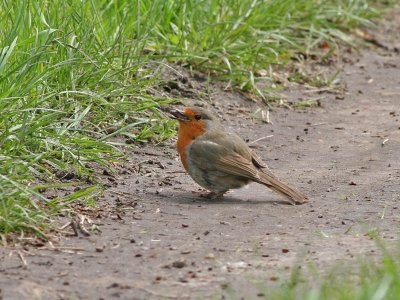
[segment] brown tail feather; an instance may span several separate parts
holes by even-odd
[[[258,182],[283,195],[288,198],[289,201],[293,204],[300,204],[304,203],[308,201],[308,197],[303,194],[300,192],[290,187],[286,184],[280,181],[275,177],[273,175],[267,174],[263,172],[259,172],[260,179]]]

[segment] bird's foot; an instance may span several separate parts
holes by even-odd
[[[197,192],[193,191],[192,193],[200,197],[206,198],[209,199],[215,199],[222,198],[225,193],[226,192]]]

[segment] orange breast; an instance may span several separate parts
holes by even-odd
[[[191,144],[193,140],[200,136],[206,132],[204,121],[199,121],[195,122],[180,122],[179,127],[177,148],[184,168],[188,171],[187,151],[186,153],[187,146]]]

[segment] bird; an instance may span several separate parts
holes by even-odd
[[[284,196],[292,204],[302,204],[308,201],[308,197],[280,180],[274,175],[262,161],[249,147],[244,140],[235,133],[227,131],[215,115],[203,108],[199,107],[186,107],[182,110],[178,109],[171,109],[169,112],[171,117],[179,122],[177,148],[183,167],[197,184],[209,191],[206,196],[209,198],[221,198],[228,190],[240,188],[252,182],[259,183]]]

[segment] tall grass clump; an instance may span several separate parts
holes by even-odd
[[[400,293],[400,257],[398,249],[389,251],[381,244],[382,253],[380,259],[364,257],[350,263],[346,262],[337,265],[334,269],[322,273],[316,270],[315,266],[310,268],[308,273],[306,265],[300,269],[297,267],[293,269],[290,279],[278,286],[268,287],[260,283],[259,287],[266,299],[277,300],[315,300],[319,299],[336,300],[362,300],[366,299],[383,300],[398,300]]]
[[[51,208],[58,208],[57,203],[65,203],[64,199],[45,199],[36,185],[51,187],[52,183],[60,186],[61,179],[55,175],[67,171],[76,174],[76,184],[81,184],[80,179],[91,174],[88,164],[107,165],[109,161],[119,155],[119,150],[107,137],[116,133],[125,134],[136,140],[147,140],[151,132],[167,137],[172,133],[172,129],[160,122],[160,113],[154,108],[170,100],[158,98],[149,93],[156,83],[155,70],[148,68],[149,60],[145,55],[137,55],[141,52],[140,43],[135,42],[134,30],[129,30],[132,20],[128,20],[123,8],[118,8],[118,2],[54,1],[17,1],[1,1],[0,12],[0,111],[0,233],[29,229],[39,233]],[[85,193],[80,191],[76,195],[82,197]],[[76,199],[70,195],[67,199]]]
[[[258,71],[268,69],[271,65],[287,63],[298,52],[308,53],[316,48],[321,42],[328,43],[334,48],[338,41],[349,43],[353,41],[347,30],[356,25],[371,25],[369,18],[377,14],[376,10],[372,8],[367,0],[307,0],[303,1],[293,0],[246,0],[242,1],[228,0],[221,1],[213,0],[185,1],[149,1],[140,1],[141,34],[148,38],[148,48],[156,55],[166,56],[171,60],[185,64],[223,79],[231,80],[235,85],[242,89],[254,88],[254,78]],[[153,30],[147,30],[148,25]]]
[[[113,136],[124,135],[136,141],[146,141],[157,136],[160,140],[174,134],[172,123],[163,119],[158,107],[172,100],[158,96],[159,74],[166,63],[173,63],[201,71],[220,79],[231,80],[239,89],[255,88],[255,73],[261,69],[268,69],[271,65],[287,63],[294,51],[308,51],[323,41],[335,43],[339,40],[349,42],[350,38],[346,33],[348,27],[360,24],[370,25],[368,18],[376,14],[367,0],[304,0],[198,0],[72,0],[68,1],[54,0],[0,0],[0,233],[29,230],[41,234],[50,214],[72,201],[90,195],[96,188],[96,183],[89,184],[94,164],[106,166],[121,153]],[[42,191],[68,184],[81,185],[85,180],[85,187],[71,195],[48,199]],[[61,175],[71,171],[75,176],[72,182],[65,183]]]

